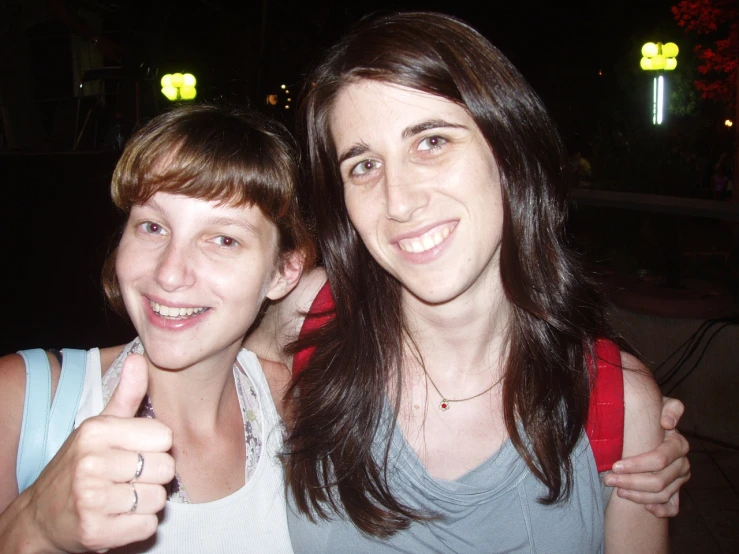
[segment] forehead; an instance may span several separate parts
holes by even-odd
[[[401,86],[375,81],[362,80],[344,87],[337,96],[330,117],[330,130],[337,148],[349,142],[370,141],[384,135],[402,138],[406,129],[426,121],[438,120],[467,127],[471,130],[477,131],[477,127],[467,111],[461,106],[440,96]]]

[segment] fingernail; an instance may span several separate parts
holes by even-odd
[[[613,466],[613,470],[616,471],[622,471],[624,470],[624,466],[622,462],[618,461],[620,462],[616,462]]]
[[[629,491],[625,489],[618,489],[617,495],[622,498],[628,499],[629,495]]]
[[[616,485],[617,481],[617,480],[613,475],[608,475],[604,478],[604,482],[606,486],[608,486],[612,487]]]
[[[677,422],[673,417],[669,416],[665,416],[664,420],[665,419],[667,421],[668,425],[674,428],[677,424]]]

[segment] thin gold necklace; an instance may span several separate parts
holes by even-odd
[[[439,407],[442,411],[446,411],[450,408],[450,404],[454,402],[463,402],[477,398],[485,394],[491,390],[502,381],[502,377],[496,381],[489,387],[483,391],[473,396],[461,399],[448,399],[441,392],[425,368],[422,363],[423,371],[435,390],[441,398],[441,402],[439,403]]]

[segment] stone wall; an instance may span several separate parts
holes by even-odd
[[[739,447],[739,343],[739,325],[735,324],[724,327],[710,343],[698,365],[686,379],[671,392],[670,396],[680,399],[686,405],[686,412],[680,423],[680,430],[733,445]],[[612,324],[638,352],[647,365],[654,370],[700,327],[704,320],[687,318],[672,318],[641,314],[614,307],[610,317]],[[715,325],[704,337],[695,353],[682,368],[680,375],[684,375],[696,362],[708,339],[721,325]],[[658,379],[678,362],[679,353],[655,373]],[[663,388],[663,393],[667,391],[674,379]]]

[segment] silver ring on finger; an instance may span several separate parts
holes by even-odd
[[[138,457],[137,464],[134,476],[133,477],[130,482],[132,483],[136,481],[141,475],[143,471],[144,465],[144,458],[141,453],[137,453]]]
[[[131,507],[128,512],[130,514],[136,512],[138,505],[138,495],[133,482],[130,482],[131,488],[132,488],[133,498]]]

